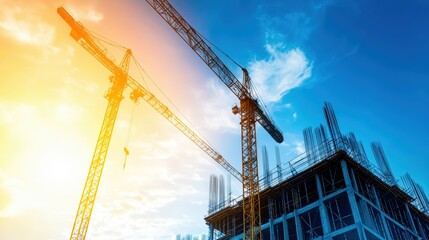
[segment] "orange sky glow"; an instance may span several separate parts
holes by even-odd
[[[6,1],[0,1],[0,70],[1,74],[0,89],[0,239],[65,239],[69,237],[75,214],[107,103],[103,96],[109,86],[109,72],[69,36],[70,28],[57,14],[56,7],[64,5],[89,29],[105,37],[132,49],[135,57],[166,94],[193,123],[204,122],[195,126],[215,143],[220,141],[217,128],[202,118],[210,118],[210,112],[218,108],[229,113],[230,103],[218,104],[215,94],[226,94],[222,89],[207,98],[207,114],[201,114],[203,106],[198,100],[210,86],[201,84],[200,78],[208,78],[208,72],[199,72],[191,68],[187,60],[194,54],[176,46],[181,41],[167,27],[160,28],[161,21],[153,21],[153,12],[144,22],[132,20],[138,15],[147,14],[148,8],[138,11],[114,1],[64,1]],[[137,104],[132,126],[130,122],[133,106],[127,92],[121,106],[109,150],[97,200],[87,237],[89,239],[170,239],[174,234],[186,231],[186,226],[196,226],[203,230],[197,234],[207,232],[202,218],[207,209],[208,185],[207,174],[223,172],[204,153],[144,102]],[[235,130],[238,141],[237,121],[230,116],[225,120],[228,127],[222,131]],[[128,143],[131,152],[125,170],[122,169],[124,158],[123,147]],[[169,102],[150,82],[140,83],[147,84],[164,103]],[[137,79],[141,79],[133,65],[130,73]],[[199,69],[203,69],[203,64],[195,62]],[[131,132],[129,144],[127,140],[130,126]],[[240,169],[238,163],[233,161],[233,165]]]

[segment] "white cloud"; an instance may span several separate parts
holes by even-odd
[[[260,95],[266,103],[278,102],[288,91],[299,86],[306,80],[311,77],[312,66],[309,62],[304,53],[299,49],[286,50],[281,44],[272,45],[267,43],[266,50],[270,55],[268,59],[262,59],[251,61],[249,64],[250,75]],[[209,130],[215,131],[232,132],[239,133],[239,118],[233,115],[231,109],[232,104],[238,102],[235,96],[224,86],[220,84],[214,79],[210,79],[207,84],[204,93],[210,93],[210,96],[204,95],[200,92],[196,93],[197,97],[206,99],[202,108],[203,112],[204,120]],[[293,106],[287,102],[283,107],[290,109]]]
[[[104,19],[102,13],[95,11],[97,10],[91,9],[80,9],[72,7],[67,7],[71,9],[66,9],[69,10],[73,17],[79,21],[86,21],[99,22]]]
[[[304,153],[305,152],[304,143],[301,141],[296,141],[292,144],[294,145],[294,149],[296,153],[297,154],[299,155]]]
[[[311,77],[312,67],[305,55],[299,48],[288,50],[286,50],[282,44],[266,44],[266,50],[270,55],[268,59],[254,60],[249,63],[249,70],[257,89],[267,103],[279,101],[290,90],[299,86],[307,79]]]
[[[305,151],[304,142],[296,138],[298,137],[292,134],[286,134],[285,138],[289,140],[289,141],[281,143],[281,147],[282,145],[286,151],[285,154],[286,155],[289,157],[294,158],[298,155],[300,155],[304,153]]]
[[[219,81],[216,79],[210,79],[207,83],[203,92],[196,92],[197,98],[201,99],[205,99],[202,109],[204,113],[202,114],[204,118],[204,122],[209,130],[213,131],[230,132],[239,133],[239,118],[234,116],[232,112],[231,108],[233,104],[238,102],[237,98],[222,84],[218,83]],[[210,95],[207,98],[207,93]]]
[[[0,27],[4,32],[7,35],[13,38],[19,42],[26,44],[35,45],[49,45],[52,41],[54,37],[55,31],[55,27],[40,19],[37,15],[33,14],[18,6],[9,6],[4,4],[0,13]]]
[[[209,173],[213,173],[215,163],[190,141],[182,136],[171,137],[172,133],[170,126],[165,126],[161,123],[156,133],[139,134],[143,140],[132,142],[130,146],[131,153],[129,157],[126,170],[117,169],[116,165],[107,165],[104,175],[107,176],[103,181],[94,211],[88,236],[94,239],[170,239],[172,235],[182,232],[204,231],[205,227],[202,219],[206,212],[207,194],[207,177]],[[110,159],[118,159],[112,151]],[[117,173],[120,178],[111,177]],[[169,132],[168,136],[164,136],[164,131]],[[181,135],[178,131],[172,135]],[[140,132],[139,127],[135,132]]]
[[[142,174],[142,176],[129,178],[126,184],[119,189],[114,190],[109,193],[116,192],[116,197],[111,197],[106,201],[99,201],[96,208],[94,210],[92,227],[88,234],[94,239],[166,239],[177,232],[177,230],[202,220],[195,217],[200,209],[204,209],[205,205],[193,203],[191,200],[203,201],[204,197],[194,187],[189,186],[189,182],[180,180],[173,182],[166,178],[152,177],[148,178],[147,174]],[[191,216],[182,216],[192,208],[195,212],[191,212]],[[166,171],[171,173],[174,171],[168,166],[164,166]]]
[[[277,15],[269,14],[271,11],[263,6],[260,8],[261,14],[259,18],[262,26],[264,26],[266,32],[269,32],[268,37],[272,40],[279,42],[279,41],[286,42],[290,45],[297,46],[308,40],[313,31],[318,28],[326,13],[327,8],[339,1],[333,0],[325,0],[321,1],[309,1],[300,8],[298,9],[294,9],[284,5],[282,10],[278,10],[283,13]]]
[[[79,121],[83,119],[83,115],[84,111],[83,107],[79,106],[80,105],[75,104],[57,103],[59,104],[55,104],[54,112],[57,119],[64,122],[70,122]]]
[[[39,198],[33,195],[24,189],[23,183],[18,179],[13,179],[0,172],[0,218],[7,217],[14,217],[21,214],[26,211],[40,207],[41,203]],[[27,201],[28,199],[32,199],[32,202]]]
[[[294,120],[296,120],[298,117],[297,112],[294,112],[293,115]]]

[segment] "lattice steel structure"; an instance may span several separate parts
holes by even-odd
[[[288,162],[275,167],[268,174],[267,179],[260,180],[261,237],[265,240],[300,240],[321,239],[344,240],[410,240],[429,239],[429,202],[421,187],[417,184],[407,175],[403,177],[405,185],[401,186],[397,181],[392,181],[393,175],[387,176],[384,170],[370,163],[361,142],[356,140],[354,133],[342,135],[332,107],[328,102],[324,108],[330,134],[339,138],[334,139],[328,138],[322,125],[315,129],[317,144],[314,144],[313,132],[309,127],[303,132],[307,140],[306,153]],[[239,240],[244,239],[243,232],[242,210],[243,198],[232,199],[232,204],[223,208],[216,208],[204,218],[210,229],[210,239],[226,239]]]
[[[309,166],[305,156],[295,162],[295,171],[286,168],[282,173],[286,180],[280,182],[274,177],[270,186],[261,186],[260,198],[261,214],[261,238],[266,239],[282,239],[297,240],[301,239],[364,240],[408,240],[429,239],[429,217],[413,204],[413,198],[397,185],[391,185],[381,177],[381,172],[375,172],[375,166],[368,167],[363,165],[354,159],[350,151],[345,148],[330,152],[329,158],[319,159]],[[229,239],[236,240],[243,239],[243,233],[241,200],[235,200],[235,204],[210,213],[205,219],[211,230],[211,239]],[[278,170],[273,168],[273,175]]]
[[[181,15],[167,0],[145,0],[158,14],[188,45],[213,72],[231,91],[240,101],[240,109],[236,105],[233,109],[234,114],[240,113],[242,156],[242,175],[243,195],[245,200],[242,205],[243,209],[243,216],[245,235],[245,240],[256,240],[260,239],[260,224],[259,183],[257,153],[256,140],[256,122],[258,122],[271,136],[276,142],[283,143],[283,137],[282,133],[274,123],[252,85],[250,76],[245,68],[240,66],[243,72],[243,81],[241,83],[221,60],[203,38]]]
[[[207,143],[195,133],[148,90],[141,85],[134,79],[128,75],[128,69],[132,51],[128,49],[121,63],[117,65],[107,49],[101,44],[99,40],[86,29],[81,23],[76,21],[64,7],[57,8],[58,13],[72,29],[70,35],[75,40],[94,57],[109,70],[114,74],[111,78],[112,86],[107,93],[106,97],[109,101],[90,167],[75,219],[70,239],[73,240],[85,240],[87,232],[104,166],[114,126],[120,103],[123,98],[124,89],[127,87],[132,90],[130,98],[134,101],[141,99],[145,101],[206,153],[214,160],[228,171],[234,177],[241,181],[241,174]]]

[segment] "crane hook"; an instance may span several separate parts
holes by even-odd
[[[125,155],[124,159],[123,170],[125,169],[126,165],[126,161],[129,154],[129,151],[127,147],[125,145],[124,150]]]

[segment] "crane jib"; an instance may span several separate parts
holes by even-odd
[[[70,240],[75,240],[79,239],[84,240],[87,232],[99,185],[111,137],[122,96],[125,87],[130,87],[133,91],[131,98],[135,100],[141,96],[144,100],[174,125],[179,130],[210,156],[214,160],[240,181],[243,181],[240,172],[236,169],[210,146],[205,142],[188,127],[151,93],[130,76],[128,74],[129,63],[131,56],[131,50],[128,49],[119,67],[113,59],[108,56],[108,52],[106,48],[100,44],[95,43],[97,39],[93,36],[62,7],[56,10],[62,18],[72,27],[71,36],[84,48],[110,71],[115,75],[112,78],[112,85],[106,96],[109,101],[92,160],[90,168],[81,197],[70,238]]]
[[[241,83],[219,58],[202,38],[182,16],[177,11],[168,1],[164,0],[145,0],[171,27],[194,51],[232,92],[241,100],[247,97],[253,98],[245,89],[245,88]],[[262,110],[258,104],[257,111],[258,115],[257,120],[276,142],[280,143],[284,141],[282,132],[277,128],[272,119],[269,118],[267,113]]]
[[[259,122],[264,129],[271,135],[274,140],[280,143],[283,141],[283,136],[269,116],[261,107],[258,103],[258,99],[251,95],[251,81],[246,69],[242,68],[244,77],[243,84],[239,81],[205,42],[203,39],[179,13],[175,9],[167,0],[145,0],[172,28],[194,51],[233,93],[237,96],[240,101],[240,109],[234,111],[240,114],[241,136],[243,193],[242,210],[243,208],[243,222],[242,226],[243,234],[243,239],[247,240],[262,239],[261,230],[262,223],[261,222],[260,200],[259,191],[260,193],[258,170],[256,130],[256,122]]]

